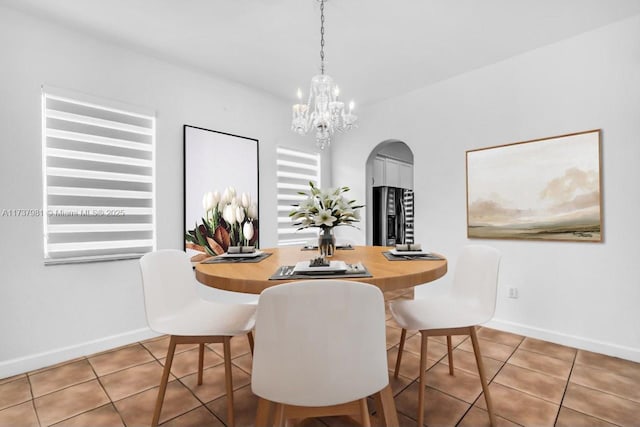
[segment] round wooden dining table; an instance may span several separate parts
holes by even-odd
[[[294,265],[300,261],[309,260],[319,255],[317,251],[302,250],[300,246],[261,249],[272,255],[256,263],[246,262],[218,263],[212,264],[200,263],[195,266],[196,277],[198,281],[211,287],[231,291],[255,294],[259,294],[266,288],[288,282],[302,280],[297,278],[288,280],[268,280],[282,265]],[[373,277],[353,277],[341,279],[368,283],[379,287],[383,292],[392,291],[408,288],[435,280],[446,274],[447,270],[447,259],[437,260],[407,260],[391,261],[386,259],[382,252],[392,249],[391,247],[373,246],[356,246],[351,250],[336,250],[331,260],[343,261],[349,264],[362,263]]]

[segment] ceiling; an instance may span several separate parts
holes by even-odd
[[[345,100],[354,99],[358,105],[379,101],[507,58],[640,13],[640,0],[329,0],[325,7],[326,22],[325,39],[326,72],[340,85]],[[308,92],[310,78],[319,72],[319,3],[315,0],[0,0],[0,4],[38,16],[159,58],[237,81],[292,101],[298,87]]]

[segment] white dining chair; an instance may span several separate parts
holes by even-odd
[[[470,335],[491,425],[496,426],[490,395],[475,328],[480,324],[487,322],[493,317],[495,311],[498,276],[501,255],[496,249],[481,245],[469,245],[464,248],[457,262],[452,284],[447,293],[439,296],[409,300],[394,300],[390,302],[389,307],[395,321],[403,328],[396,366],[396,374],[400,365],[406,330],[419,330],[421,337],[421,346],[417,424],[422,427],[424,420],[424,399],[428,336]],[[449,338],[450,373],[453,373]]]
[[[230,338],[240,335],[247,335],[252,345],[251,331],[254,327],[256,306],[251,304],[227,304],[204,300],[198,297],[196,288],[197,284],[189,258],[184,252],[176,250],[161,250],[146,254],[140,260],[143,285],[146,317],[150,328],[156,332],[170,335],[168,350],[152,420],[152,427],[158,425],[176,345],[181,344],[199,344],[198,386],[202,384],[204,351],[204,343],[223,343],[228,417],[229,425],[234,426],[233,395],[231,368]]]
[[[376,408],[385,424],[397,426],[398,420],[389,381],[385,339],[385,312],[382,292],[375,286],[354,282],[335,280],[315,280],[289,283],[266,289],[260,297],[256,319],[255,348],[252,373],[252,390],[259,398],[255,427],[282,426],[289,419],[336,415],[349,415],[360,419],[363,425],[370,426],[367,397],[375,394]]]

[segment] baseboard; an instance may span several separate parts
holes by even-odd
[[[40,353],[4,361],[0,361],[0,379],[49,366],[79,357],[85,356],[104,351],[124,345],[158,336],[159,335],[148,328],[139,329],[90,341],[56,349]]]
[[[494,319],[484,325],[491,328],[514,333],[563,345],[612,356],[636,362],[640,362],[640,349],[623,346],[616,344],[562,333],[555,331],[530,326],[522,324],[499,319]]]

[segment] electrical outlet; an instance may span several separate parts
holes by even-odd
[[[517,299],[518,297],[518,288],[512,287],[513,288],[509,288],[508,295],[509,298]]]

